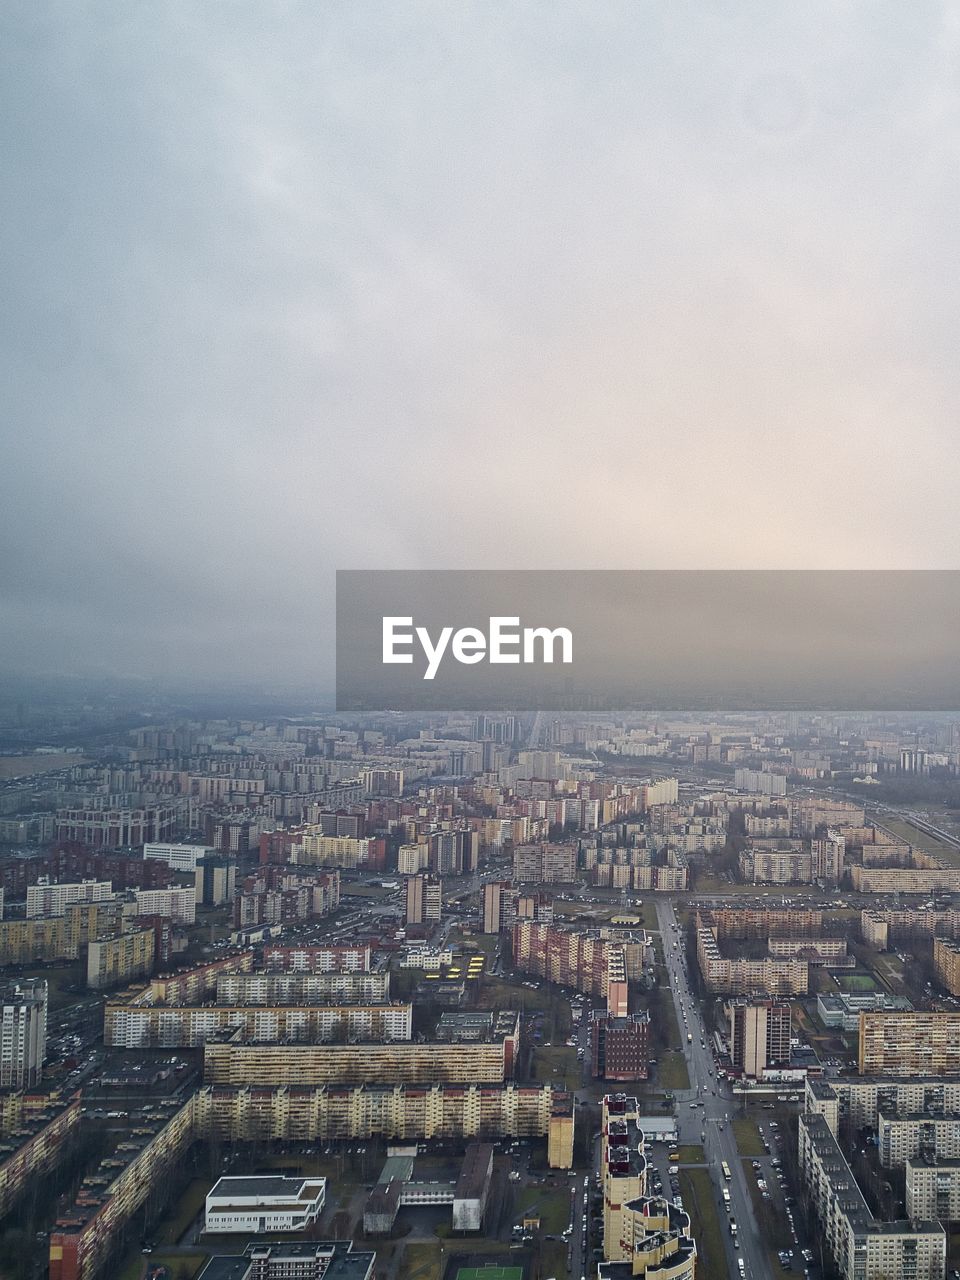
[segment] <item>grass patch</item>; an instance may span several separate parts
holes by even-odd
[[[733,1119],[732,1125],[738,1150],[741,1156],[752,1158],[764,1155],[764,1147],[757,1126],[754,1121],[745,1118]]]
[[[698,1145],[685,1145],[677,1148],[678,1158],[678,1163],[693,1164],[704,1163],[704,1152],[702,1146]]]
[[[157,1230],[156,1239],[163,1244],[176,1245],[203,1208],[206,1196],[212,1184],[209,1180],[192,1179],[180,1196],[173,1211],[162,1223]]]
[[[661,1087],[673,1091],[690,1089],[689,1075],[683,1053],[668,1050],[658,1061],[658,1079]]]
[[[570,1211],[571,1197],[567,1188],[557,1191],[543,1187],[533,1186],[521,1189],[515,1198],[514,1220],[518,1221],[525,1216],[539,1216],[541,1220],[541,1234],[560,1234],[570,1222]]]
[[[403,1249],[398,1272],[400,1280],[435,1280],[440,1274],[441,1242],[437,1240],[407,1244]]]
[[[685,1169],[679,1173],[680,1191],[684,1206],[691,1219],[691,1229],[697,1243],[698,1255],[697,1272],[717,1280],[729,1275],[725,1254],[723,1235],[712,1182],[707,1169]]]
[[[581,1067],[574,1048],[565,1046],[538,1046],[533,1050],[532,1071],[535,1080],[541,1083],[562,1083],[565,1088],[572,1090],[579,1088],[582,1077]]]
[[[960,865],[960,850],[938,838],[921,830],[906,820],[885,817],[882,825],[894,834],[923,852],[927,853],[939,858],[949,867]]]
[[[560,1241],[542,1243],[541,1250],[541,1271],[544,1275],[554,1277],[558,1280],[567,1280],[568,1273],[567,1266],[567,1246]]]

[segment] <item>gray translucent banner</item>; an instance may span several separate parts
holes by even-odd
[[[337,571],[337,705],[339,710],[601,710],[624,706],[955,710],[960,704],[960,571]]]

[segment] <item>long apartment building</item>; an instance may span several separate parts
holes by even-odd
[[[689,1216],[671,1202],[647,1194],[648,1165],[643,1134],[638,1125],[638,1117],[641,1113],[637,1099],[621,1094],[607,1094],[602,1104],[600,1167],[603,1201],[603,1258],[598,1275],[605,1280],[622,1280],[634,1276],[648,1276],[653,1280],[693,1280],[696,1264],[696,1246],[691,1234]]]
[[[318,973],[339,971],[369,972],[371,963],[371,949],[369,945],[335,945],[307,947],[283,945],[266,945],[263,952],[263,968],[267,971],[301,972]]]
[[[312,1087],[336,1083],[363,1084],[388,1082],[402,1084],[465,1083],[469,1082],[500,1083],[513,1077],[519,1044],[519,1016],[513,1011],[500,1011],[490,1031],[482,1039],[471,1035],[466,1049],[464,1036],[428,1043],[383,1043],[341,1044],[291,1043],[283,1044],[255,1043],[244,1036],[242,1029],[226,1031],[207,1040],[204,1046],[204,1078],[207,1083],[239,1086],[254,1078],[266,1085],[304,1085]]]
[[[62,1158],[66,1144],[79,1133],[81,1117],[80,1094],[76,1093],[69,1098],[19,1093],[3,1095],[0,1125],[0,1214],[7,1214],[24,1192],[38,1179],[42,1178]]]
[[[394,1086],[315,1088],[201,1088],[181,1106],[158,1103],[159,1114],[132,1118],[128,1136],[99,1168],[84,1179],[74,1205],[59,1216],[50,1237],[49,1280],[90,1280],[103,1273],[117,1250],[122,1229],[197,1140],[314,1142],[333,1139],[382,1137],[408,1141],[435,1138],[547,1137],[549,1167],[568,1168],[572,1165],[573,1115],[570,1095],[547,1085],[481,1085],[474,1082],[466,1085]],[[79,1101],[74,1104],[75,1121],[79,1123]]]
[[[61,960],[76,960],[89,940],[116,933],[123,925],[123,902],[112,898],[99,902],[78,902],[68,906],[63,914],[55,917],[4,921],[0,923],[0,964],[28,964]]]
[[[109,1048],[195,1048],[224,1032],[235,1032],[251,1043],[274,1044],[285,1041],[323,1045],[339,1039],[375,1043],[409,1041],[412,1035],[412,1005],[408,1002],[338,1005],[306,1005],[279,1007],[208,1005],[197,1007],[156,1006],[136,1001],[107,1002],[104,1013],[104,1043]]]
[[[61,842],[80,843],[96,850],[106,850],[138,848],[148,842],[169,840],[176,832],[180,822],[180,809],[175,806],[156,805],[129,809],[68,809],[57,812],[56,819],[56,839]]]
[[[950,939],[960,939],[960,910],[953,909],[935,910],[917,908],[894,910],[862,910],[860,917],[860,934],[863,941],[879,950],[888,950],[894,942],[910,939],[939,936]]]
[[[821,1228],[823,1241],[838,1272],[846,1280],[945,1280],[947,1236],[940,1222],[929,1220],[880,1221],[874,1217],[830,1127],[823,1115],[807,1114],[799,1116],[799,1170]]]
[[[871,867],[853,865],[849,869],[852,890],[859,893],[873,893],[885,895],[902,894],[960,894],[960,870],[942,869]]]
[[[960,1013],[936,1011],[903,1011],[899,1012],[863,1012],[860,1016],[858,1058],[859,1072],[865,1075],[915,1075],[919,1076],[960,1075]]]
[[[952,1212],[960,1186],[956,1172],[960,1167],[960,1080],[941,1078],[840,1078],[829,1081],[807,1080],[805,1113],[820,1116],[836,1138],[865,1127],[876,1130],[880,1165],[887,1169],[905,1171],[908,1217],[947,1220],[955,1216]]]
[[[823,929],[823,912],[818,909],[742,908],[710,909],[699,911],[697,918],[697,927],[712,927],[717,939],[739,938],[755,940],[770,939],[779,937],[794,938],[819,938]]]
[[[626,941],[521,920],[513,927],[513,965],[522,972],[531,973],[554,983],[572,987],[585,994],[607,998],[611,1013],[621,1017],[625,1014],[626,984],[631,973],[642,967],[646,948],[646,938]]]
[[[809,988],[809,965],[807,961],[795,958],[735,959],[726,958],[721,953],[713,927],[702,927],[697,929],[697,956],[705,986],[711,992],[736,995],[805,995]]]
[[[62,916],[70,905],[81,902],[98,902],[108,900],[114,896],[111,881],[84,880],[78,883],[51,883],[42,879],[37,884],[29,886],[26,893],[26,919],[46,918]]]
[[[307,973],[300,972],[290,973],[274,972],[219,974],[216,983],[216,1002],[221,1005],[292,1005],[305,1004],[381,1002],[390,998],[390,972],[385,970],[377,973],[347,972]]]
[[[290,862],[302,865],[313,865],[353,869],[364,866],[379,867],[383,865],[385,853],[385,842],[379,838],[358,838],[343,836],[330,836],[318,831],[313,833],[303,832],[290,850]]]
[[[915,1114],[931,1118],[960,1119],[960,1078],[903,1076],[884,1075],[880,1076],[836,1076],[830,1079],[808,1077],[806,1083],[805,1112],[823,1115],[835,1134],[839,1133],[841,1124],[847,1124],[854,1129],[866,1127],[878,1130],[880,1113],[904,1115]]]

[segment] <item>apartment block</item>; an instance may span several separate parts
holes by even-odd
[[[282,1042],[325,1044],[340,1040],[372,1042],[410,1041],[412,1033],[412,1004],[400,1002],[365,1005],[305,1005],[289,1007],[235,1006],[222,1005],[175,1008],[151,1005],[138,1000],[106,1003],[104,1014],[104,1044],[111,1048],[195,1048],[226,1031],[241,1035],[251,1043],[275,1044]]]
[[[157,805],[130,809],[69,809],[58,812],[56,816],[56,839],[61,842],[84,844],[95,850],[115,850],[137,848],[148,842],[166,842],[176,833],[180,817],[179,810],[174,806]]]
[[[920,1158],[907,1160],[905,1168],[905,1202],[907,1217],[913,1219],[952,1222],[960,1218],[960,1160],[940,1161]]]
[[[649,1035],[649,1014],[645,1012],[627,1016],[613,1016],[608,1013],[594,1012],[591,1019],[591,1067],[594,1078],[619,1082],[633,1082],[648,1079]]]
[[[734,778],[734,784],[737,790],[752,793],[757,793],[767,796],[786,796],[786,775],[762,772],[744,768],[736,768]]]
[[[371,946],[339,945],[310,947],[267,945],[263,953],[263,968],[268,971],[304,972],[319,973],[337,971],[370,972]]]
[[[204,1078],[207,1083],[239,1086],[254,1078],[263,1085],[296,1085],[312,1087],[337,1083],[358,1084],[390,1082],[398,1084],[465,1083],[501,1083],[513,1075],[518,1045],[519,1025],[517,1015],[512,1014],[510,1032],[471,1043],[467,1053],[460,1042],[364,1044],[265,1044],[244,1039],[240,1029],[207,1040],[204,1046]]]
[[[603,1203],[603,1260],[597,1273],[608,1280],[625,1280],[630,1276],[648,1276],[653,1280],[669,1277],[673,1280],[694,1280],[697,1248],[691,1234],[689,1217],[675,1205],[647,1194],[648,1165],[643,1134],[637,1121],[641,1113],[637,1100],[620,1093],[606,1095],[602,1104],[600,1168]]]
[[[960,1078],[901,1076],[837,1076],[828,1080],[808,1077],[806,1085],[805,1111],[824,1116],[834,1133],[838,1134],[841,1121],[847,1122],[854,1128],[879,1129],[881,1112],[888,1117],[921,1117],[922,1121],[947,1121],[950,1127],[924,1135],[919,1129],[915,1135],[904,1130],[904,1147],[896,1153],[900,1162],[920,1150],[920,1146],[910,1147],[910,1143],[929,1140],[931,1148],[947,1156],[948,1147],[938,1148],[937,1142],[957,1142],[957,1153],[960,1154]],[[890,1160],[894,1155],[894,1148],[890,1147]]]
[[[406,883],[405,904],[405,921],[407,925],[435,924],[440,922],[442,911],[442,880],[426,875],[416,875],[409,878]]]
[[[728,1005],[726,1010],[730,1027],[731,1060],[734,1070],[749,1078],[762,1079],[767,1068],[789,1064],[791,1045],[791,1006],[787,1003],[765,1000],[739,1000]]]
[[[34,978],[25,978],[0,984],[0,1088],[21,1090],[36,1087],[41,1080],[43,1063],[46,1055],[48,990],[46,980]]]
[[[801,1177],[813,1204],[825,1245],[838,1272],[846,1280],[944,1280],[946,1268],[946,1234],[939,1222],[930,1220],[879,1221],[873,1216],[834,1135],[823,1116],[813,1114],[799,1117],[799,1165]]]
[[[149,975],[154,967],[156,952],[156,933],[152,927],[132,930],[112,937],[91,941],[87,953],[87,985],[94,990],[125,984],[136,978]]]
[[[697,930],[697,951],[698,961],[705,985],[711,992],[738,995],[805,995],[809,988],[809,966],[806,960],[769,958],[761,960],[739,959],[728,959],[721,954],[713,928],[704,927]]]
[[[27,965],[63,959],[76,959],[77,951],[68,940],[68,932],[65,918],[61,916],[49,919],[13,920],[0,922],[0,965]]]
[[[949,1114],[934,1112],[912,1112],[882,1104],[878,1109],[876,1120],[879,1159],[882,1166],[891,1169],[903,1169],[908,1161],[928,1158],[938,1162],[960,1160],[960,1111]]]
[[[585,994],[607,997],[609,989],[612,950],[620,945],[597,936],[521,920],[513,928],[513,963],[519,971],[535,974],[551,982],[572,987]]]
[[[577,861],[577,846],[566,844],[534,844],[518,846],[514,851],[513,878],[516,883],[568,883],[576,881],[578,876]]]
[[[195,899],[198,906],[214,907],[228,904],[233,901],[236,890],[236,863],[225,855],[212,853],[199,859],[195,869]],[[339,893],[339,882],[337,882],[337,893]]]
[[[934,938],[933,949],[933,959],[938,979],[952,996],[960,995],[960,942],[939,938]]]
[[[752,845],[739,854],[738,870],[741,880],[750,883],[788,884],[793,883],[811,883],[813,878],[813,860],[810,852],[798,849],[763,849]]]
[[[866,867],[854,864],[849,869],[851,886],[855,892],[888,895],[899,894],[919,894],[928,895],[960,893],[960,870],[911,868]]]
[[[114,897],[111,881],[97,881],[89,880],[78,883],[51,883],[45,879],[27,888],[26,897],[26,917],[30,919],[55,917],[64,915],[67,907],[75,903],[104,901]]]
[[[864,1012],[860,1014],[858,1066],[861,1075],[906,1075],[929,1076],[960,1074],[960,1013],[936,1011]]]
[[[173,923],[183,925],[194,924],[196,916],[196,891],[192,886],[182,888],[135,890],[136,912],[137,916],[154,915],[170,918]]]
[[[81,1109],[79,1092],[66,1100],[57,1096],[31,1095],[20,1092],[3,1096],[3,1118],[0,1127],[0,1214],[7,1214],[26,1190],[51,1169],[63,1157],[65,1145],[80,1132]]]
[[[955,940],[960,939],[960,910],[951,909],[933,910],[925,908],[894,910],[862,910],[860,917],[860,935],[863,940],[879,950],[889,950],[892,944],[899,941],[920,938],[942,937]]]
[[[823,929],[823,912],[815,909],[745,908],[724,908],[699,911],[697,927],[711,927],[719,941],[730,938],[757,939],[768,939],[780,937],[795,938],[819,938]]]
[[[833,799],[823,795],[792,795],[788,801],[791,823],[791,834],[801,837],[814,837],[820,827],[843,831],[849,828],[861,828],[864,823],[865,812],[863,806],[849,801]]]
[[[258,1005],[267,1006],[313,1004],[381,1002],[389,999],[390,973],[385,970],[377,973],[338,972],[317,974],[272,972],[241,974],[221,974],[216,980],[216,1002],[220,1005]]]
[[[381,839],[372,839],[333,836],[304,832],[290,850],[290,861],[297,864],[317,865],[350,869],[361,867],[382,868],[385,857],[385,842]]]

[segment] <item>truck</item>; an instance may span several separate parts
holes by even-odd
[[[690,1044],[692,1043],[692,1034],[688,1032],[687,1035],[687,1043]]]

